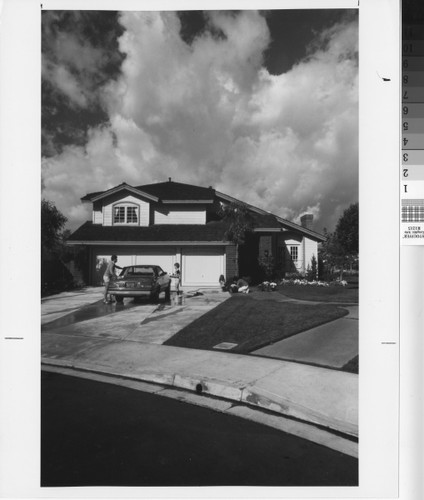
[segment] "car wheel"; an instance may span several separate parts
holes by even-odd
[[[165,300],[168,301],[170,300],[171,292],[171,288],[170,283],[165,290]]]

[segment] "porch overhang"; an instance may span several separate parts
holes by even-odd
[[[81,240],[73,240],[67,242],[67,245],[72,246],[80,245],[93,246],[162,246],[225,246],[233,244],[229,241],[103,241]]]

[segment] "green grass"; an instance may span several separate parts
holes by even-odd
[[[255,300],[252,295],[236,294],[232,297],[191,323],[165,342],[166,345],[200,349],[212,349],[216,345],[222,342],[230,342],[238,345],[230,351],[245,354],[261,347],[346,315],[347,311],[330,304],[310,305],[280,302],[273,300]]]
[[[358,303],[359,295],[359,290],[357,286],[345,286],[347,287],[337,286],[322,287],[307,285],[279,285],[276,292],[295,299],[326,302],[349,303]]]

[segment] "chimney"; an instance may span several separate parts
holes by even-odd
[[[301,224],[301,226],[307,229],[312,230],[313,230],[313,214],[305,214],[300,218]]]

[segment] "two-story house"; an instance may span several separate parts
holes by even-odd
[[[213,189],[175,182],[170,179],[166,182],[133,187],[125,183],[107,190],[88,194],[82,198],[83,202],[92,203],[92,220],[85,223],[70,236],[68,244],[86,246],[88,253],[88,281],[92,286],[101,284],[105,266],[111,255],[116,253],[120,267],[142,263],[159,265],[171,274],[177,261],[181,265],[182,286],[199,287],[218,287],[220,274],[231,279],[234,275],[259,277],[258,256],[271,255],[280,273],[297,271],[305,274],[314,255],[317,259],[317,244],[326,238],[312,230],[313,215],[307,214],[303,216],[301,226],[253,206],[246,204],[252,225],[252,229],[243,245],[236,245],[227,238],[228,221],[222,218],[222,205],[242,202]]]

